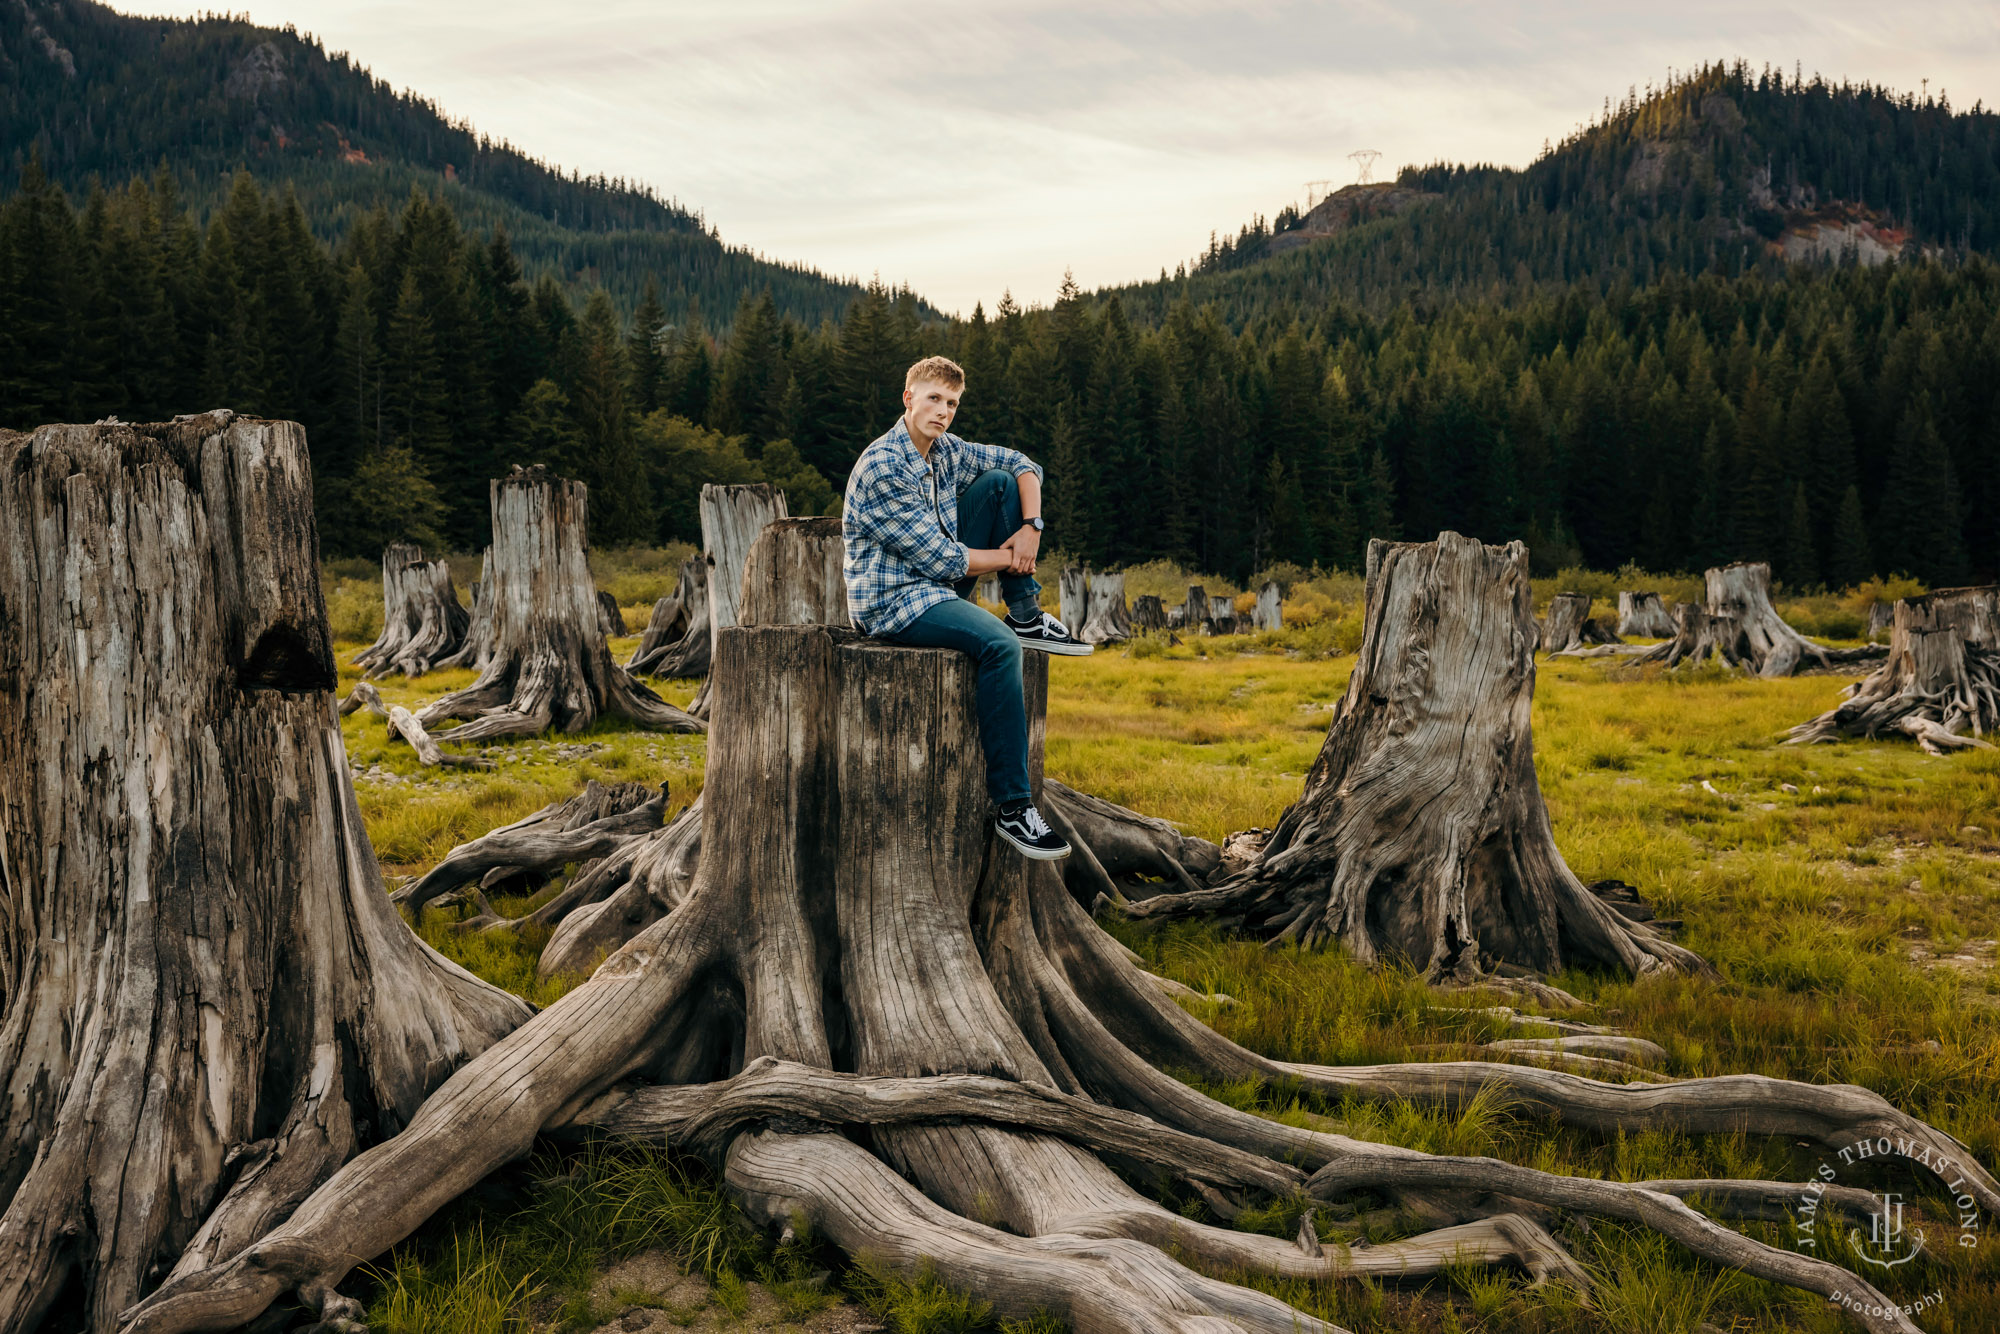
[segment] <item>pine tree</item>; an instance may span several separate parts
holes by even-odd
[[[540,465],[567,477],[580,476],[584,465],[580,433],[571,415],[569,398],[554,381],[543,377],[529,387],[507,424],[504,435],[505,444],[498,460],[500,467]]]
[[[633,418],[627,398],[629,375],[621,329],[609,296],[600,288],[590,293],[580,326],[581,356],[573,414],[578,425],[581,457],[580,477],[590,489],[590,524],[592,541],[605,546],[625,545],[644,540],[654,526],[648,484],[633,434]]]
[[[1819,565],[1816,557],[1810,505],[1805,482],[1796,482],[1785,508],[1784,536],[1774,566],[1776,577],[1794,590],[1806,589],[1820,582]]]
[[[649,277],[639,306],[634,314],[626,350],[629,377],[628,400],[637,414],[643,416],[661,407],[665,389],[668,354],[661,341],[667,323],[654,280]]]
[[[769,289],[754,298],[746,295],[738,310],[722,360],[715,393],[709,404],[709,425],[727,434],[743,434],[750,439],[752,452],[778,433],[777,409],[781,400],[785,375],[779,317]]]
[[[1841,498],[1832,527],[1826,573],[1829,585],[1836,588],[1852,588],[1871,578],[1876,572],[1871,555],[1869,532],[1863,515],[1859,487],[1850,484]]]

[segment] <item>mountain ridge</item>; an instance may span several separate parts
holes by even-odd
[[[330,53],[311,35],[216,15],[187,20],[122,15],[93,0],[16,0],[0,7],[0,194],[14,189],[31,152],[51,179],[79,198],[96,182],[109,189],[167,165],[199,218],[224,206],[234,170],[245,168],[266,185],[293,188],[321,239],[336,241],[367,212],[399,209],[413,191],[444,199],[469,229],[484,232],[503,225],[529,272],[551,271],[573,292],[600,285],[627,311],[636,306],[648,278],[657,278],[666,312],[677,319],[698,303],[713,322],[727,319],[741,297],[769,286],[780,310],[810,324],[839,315],[864,290],[861,282],[727,245],[699,212],[634,181],[565,171],[480,132],[416,92],[396,90],[345,53]]]

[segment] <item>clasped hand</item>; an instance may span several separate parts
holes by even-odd
[[[1041,534],[1035,528],[1024,526],[1007,539],[998,549],[1008,555],[1009,563],[1006,568],[1007,572],[1019,574],[1035,572]]]

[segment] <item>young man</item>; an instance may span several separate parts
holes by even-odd
[[[960,366],[936,355],[917,362],[906,374],[903,418],[864,450],[849,476],[843,510],[844,570],[850,618],[860,630],[901,644],[962,650],[978,664],[977,704],[988,791],[997,806],[998,833],[1029,858],[1050,860],[1069,855],[1070,846],[1053,832],[1031,801],[1021,661],[1022,649],[1081,656],[1093,651],[1037,605],[1040,586],[1033,576],[1044,525],[1041,515],[1042,469],[1017,450],[965,441],[948,432],[965,382]],[[997,571],[1008,614],[997,620],[970,600],[978,576]]]

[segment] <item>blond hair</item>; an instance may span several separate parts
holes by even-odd
[[[921,381],[936,381],[952,389],[963,389],[965,377],[963,369],[956,363],[946,357],[934,355],[922,359],[913,364],[907,371],[905,385],[906,391]]]

